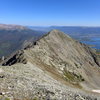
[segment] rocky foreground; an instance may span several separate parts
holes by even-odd
[[[56,30],[53,30],[35,42],[32,43],[23,49],[11,55],[11,56],[1,63],[0,72],[0,99],[3,100],[100,100],[100,96],[99,92],[98,94],[92,91],[93,90],[100,89],[100,59],[99,55],[97,55],[95,50],[90,48],[86,45],[79,42],[73,39],[61,32]]]

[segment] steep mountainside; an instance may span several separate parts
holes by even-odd
[[[2,79],[0,81],[1,90],[8,96],[12,96],[12,98],[22,99],[23,98],[27,98],[31,100],[36,97],[39,100],[42,100],[38,98],[41,98],[45,100],[66,100],[100,100],[100,95],[95,93],[91,93],[95,90],[100,90],[100,59],[99,55],[97,55],[95,50],[90,48],[86,45],[79,42],[64,34],[64,33],[57,30],[53,30],[38,40],[25,47],[24,50],[21,50],[13,54],[9,58],[2,62],[1,71],[1,75]]]
[[[28,41],[31,41],[32,39],[32,41],[37,38],[41,36],[41,32],[36,31],[29,29],[28,28],[23,26],[13,25],[0,24],[0,57],[5,56],[7,56],[19,49],[21,49],[24,43],[26,45]]]
[[[82,42],[83,43],[85,43],[89,45],[93,45],[91,46],[97,49],[100,49],[100,27],[88,27],[74,26],[58,26],[44,27],[38,27],[32,26],[34,27],[30,26],[29,28],[34,30],[48,32],[51,30],[56,29],[62,31],[67,34],[76,39]]]

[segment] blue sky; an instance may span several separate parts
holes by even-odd
[[[0,23],[9,24],[16,24],[25,25],[42,26],[49,26],[53,25],[66,26],[100,26],[100,0],[0,0]]]

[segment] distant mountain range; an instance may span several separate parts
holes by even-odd
[[[43,33],[39,31],[35,31],[23,26],[17,25],[12,25],[0,24],[0,57],[3,56],[7,56],[19,49],[23,48],[23,46],[28,45],[26,44],[30,42],[28,41],[32,41],[36,39],[42,35]]]
[[[56,29],[62,31],[67,34],[76,39],[84,43],[94,46],[94,48],[99,49],[100,49],[100,27],[87,27],[73,26],[57,26],[43,27],[33,26],[29,26],[29,28],[30,28],[37,31],[42,31],[47,32],[51,30]]]

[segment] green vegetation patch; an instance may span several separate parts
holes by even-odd
[[[11,99],[6,97],[4,100],[9,100]]]
[[[64,76],[66,80],[73,83],[76,82],[76,83],[79,82],[84,81],[84,78],[80,75],[78,75],[73,72],[73,73],[68,71],[64,71]]]

